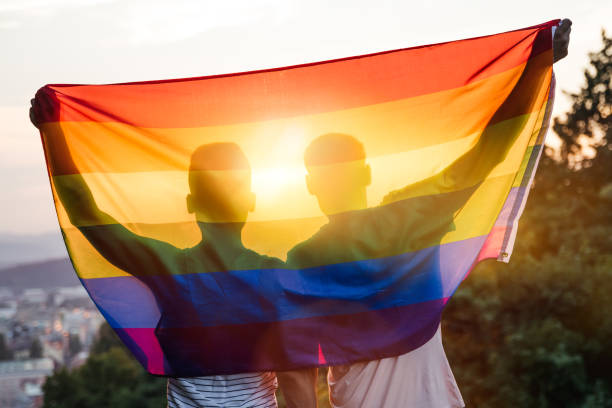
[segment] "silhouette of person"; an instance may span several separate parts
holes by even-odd
[[[241,232],[249,212],[254,210],[255,196],[251,190],[251,174],[249,162],[239,146],[233,143],[215,143],[202,145],[195,150],[191,157],[189,172],[189,193],[186,198],[187,211],[194,214],[203,239],[192,248],[180,249],[168,243],[133,233],[98,207],[92,193],[75,165],[64,137],[48,137],[45,146],[49,151],[50,166],[59,174],[71,174],[70,180],[60,177],[54,180],[55,189],[71,221],[99,253],[110,263],[144,282],[153,294],[160,310],[161,316],[155,332],[166,358],[166,371],[177,377],[168,380],[168,403],[170,407],[183,405],[204,406],[208,403],[218,406],[225,406],[225,402],[241,403],[245,406],[275,406],[276,375],[271,372],[193,377],[207,371],[206,361],[199,359],[201,349],[214,346],[209,339],[188,328],[201,326],[200,309],[193,303],[206,299],[194,299],[197,289],[197,273],[252,269],[284,268],[284,263],[277,259],[264,256],[244,247],[241,240]],[[30,110],[31,122],[38,127],[42,109],[53,109],[46,97],[38,92]],[[256,358],[257,348],[243,351],[241,358]],[[196,276],[188,279],[184,276]]]
[[[388,194],[379,207],[367,208],[367,188],[371,182],[371,169],[367,163],[364,145],[352,136],[338,133],[330,133],[317,137],[306,149],[304,159],[307,170],[306,183],[309,192],[315,196],[322,211],[328,218],[328,223],[309,239],[297,245],[288,253],[287,264],[293,268],[306,268],[319,265],[341,264],[370,259],[378,259],[395,256],[421,248],[435,247],[446,233],[453,229],[453,216],[474,192],[477,185],[440,195],[418,196],[420,190],[429,189],[435,177]],[[290,406],[316,406],[315,384],[317,373],[317,368],[277,373],[281,388]],[[414,340],[404,340],[404,347],[420,347],[438,332],[438,313],[443,305],[441,299],[427,317],[419,320],[423,327],[418,330]],[[320,347],[323,353],[341,355],[344,344],[335,341],[333,334],[325,333],[312,340],[312,354]],[[359,364],[349,366],[331,366],[329,376],[331,402],[340,403],[334,384],[352,368],[354,372]],[[440,381],[452,375],[441,345],[437,348],[429,346],[427,357],[431,365],[448,368],[448,373],[440,373]],[[437,253],[433,251],[425,259],[428,277],[438,287],[437,292],[442,292]],[[347,282],[347,285],[367,284],[378,278],[376,272],[358,277],[360,282]],[[375,355],[385,355],[394,341],[389,341],[375,351]],[[385,337],[385,333],[371,332],[365,327],[360,336]],[[370,311],[367,305],[363,304],[362,311]],[[381,311],[380,320],[387,319]],[[362,382],[359,388],[368,389]],[[452,392],[458,396],[458,390]],[[346,385],[338,388],[346,389]]]
[[[379,207],[367,208],[367,188],[371,181],[371,172],[363,145],[351,135],[331,133],[318,137],[305,149],[304,160],[307,171],[306,182],[308,191],[316,197],[321,210],[330,221],[310,238],[294,247],[288,254],[287,263],[291,268],[303,268],[327,264],[336,264],[391,256],[440,244],[443,237],[454,228],[453,218],[496,165],[505,158],[514,141],[526,124],[526,119],[511,121],[502,133],[488,126],[533,110],[537,95],[532,90],[540,89],[551,62],[530,58],[515,88],[493,116],[476,144],[444,170],[424,180],[388,194]],[[419,341],[407,341],[407,348],[402,355],[347,365],[331,366],[328,375],[331,404],[335,407],[424,406],[464,406],[463,402],[442,347],[439,320],[443,305],[442,301],[426,319],[425,331],[419,334]],[[316,388],[317,368],[278,373],[280,385],[290,407],[317,406]],[[553,62],[566,56],[571,22],[563,19],[553,39]],[[323,350],[341,350],[343,345],[323,333],[312,340],[312,352],[316,353],[317,346]],[[428,277],[442,286],[438,257],[430,257],[426,269],[435,272]],[[386,336],[393,333],[369,333],[365,327],[363,331],[373,338]],[[551,41],[543,37],[550,33],[542,30],[535,41]],[[386,356],[384,348],[373,354]]]

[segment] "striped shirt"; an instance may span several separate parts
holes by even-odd
[[[262,373],[254,373],[208,376],[188,378],[169,378],[167,388],[168,408],[190,408],[195,407],[199,408],[210,407],[273,408],[277,407],[275,392],[278,386],[275,372],[264,372]]]

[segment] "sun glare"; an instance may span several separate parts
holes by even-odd
[[[295,199],[295,189],[305,189],[305,170],[302,157],[306,142],[304,128],[298,124],[288,124],[284,130],[281,137],[271,146],[267,149],[265,156],[268,162],[262,166],[253,168],[252,175],[252,188],[257,197],[258,209],[263,210],[262,206],[266,208],[278,207],[280,203],[287,203],[287,200]]]
[[[278,197],[288,186],[295,185],[299,183],[304,183],[305,170],[303,168],[291,167],[276,167],[274,168],[269,168],[254,170],[252,177],[252,187],[253,191],[257,196],[258,201],[267,201]]]

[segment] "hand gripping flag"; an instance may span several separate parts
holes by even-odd
[[[552,22],[490,36],[276,69],[196,78],[104,85],[47,85],[38,92],[34,106],[40,127],[60,225],[76,272],[100,311],[138,360],[152,374],[187,376],[290,369],[377,359],[405,353],[425,343],[436,331],[444,305],[477,262],[486,258],[509,259],[520,215],[537,165],[552,106]]]

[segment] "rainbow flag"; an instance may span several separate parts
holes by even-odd
[[[521,214],[539,158],[553,103],[552,30],[559,21],[489,36],[276,69],[195,78],[103,85],[47,85],[38,92],[35,104],[60,225],[75,270],[97,307],[134,355],[151,374],[187,376],[292,369],[311,366],[344,364],[404,354],[424,344],[436,331],[445,304],[476,263],[489,257],[508,262]]]

